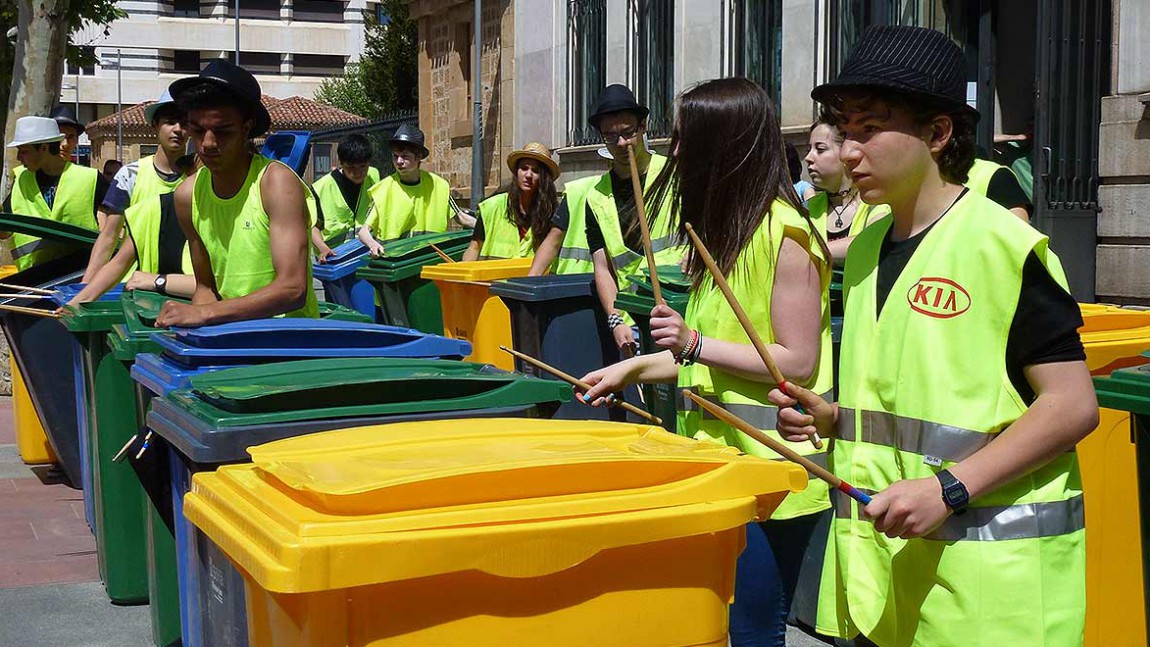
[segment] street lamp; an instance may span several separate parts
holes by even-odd
[[[61,90],[74,90],[74,111],[78,121],[80,114],[80,101],[79,94],[80,90],[79,83],[79,70],[75,75],[75,84],[62,83]],[[72,155],[76,164],[79,164],[80,156],[79,145],[77,141],[77,145],[73,149]]]

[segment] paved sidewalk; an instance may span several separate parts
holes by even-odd
[[[125,607],[110,604],[99,578],[95,540],[84,518],[81,490],[72,489],[60,473],[51,466],[26,466],[18,454],[12,420],[12,398],[0,396],[0,611],[0,647],[145,647],[152,644],[147,606]]]

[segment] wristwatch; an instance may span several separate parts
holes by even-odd
[[[156,292],[162,295],[167,295],[167,289],[166,291],[167,281],[167,276],[164,274],[158,274],[154,282],[154,287]]]
[[[965,485],[948,471],[944,469],[937,473],[936,475],[942,486],[942,497],[947,506],[957,515],[961,514],[965,511],[969,501],[969,494]]]

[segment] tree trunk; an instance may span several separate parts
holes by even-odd
[[[19,117],[31,115],[47,115],[58,100],[62,78],[69,32],[67,16],[71,0],[16,0],[19,14],[15,53],[4,136],[5,145],[12,140],[16,121]],[[0,179],[5,195],[15,161],[15,150],[5,148],[4,171]]]

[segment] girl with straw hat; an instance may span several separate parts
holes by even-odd
[[[507,164],[513,175],[512,180],[499,193],[479,203],[480,216],[476,223],[471,243],[463,256],[464,261],[504,258],[530,258],[548,233],[551,219],[558,205],[558,195],[554,184],[561,171],[545,146],[535,141],[508,155]]]

